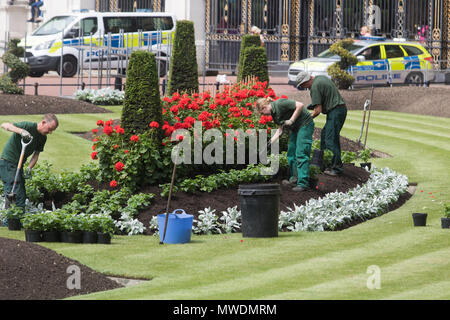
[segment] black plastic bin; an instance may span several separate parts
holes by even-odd
[[[280,184],[251,184],[249,185],[240,185],[238,191],[240,202],[240,206],[242,218],[242,229],[243,237],[278,237],[278,221],[280,197]]]

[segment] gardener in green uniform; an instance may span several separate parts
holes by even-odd
[[[312,136],[314,129],[314,123],[310,114],[301,102],[287,99],[280,99],[273,101],[269,98],[262,98],[257,100],[256,107],[258,112],[265,115],[272,115],[273,120],[279,127],[271,140],[272,143],[277,140],[282,133],[285,126],[290,129],[289,142],[287,155],[290,172],[289,182],[297,185],[292,189],[295,191],[304,191],[309,189],[309,179],[310,157],[312,141]]]
[[[0,176],[3,182],[5,195],[10,192],[14,183],[15,175],[22,148],[21,140],[28,141],[32,135],[33,140],[26,148],[23,163],[24,165],[27,158],[32,155],[24,176],[23,170],[20,172],[14,192],[16,195],[16,205],[25,208],[26,195],[24,178],[31,177],[31,170],[38,160],[40,152],[42,152],[47,139],[47,135],[53,132],[58,127],[58,120],[54,114],[46,114],[40,123],[29,122],[5,123],[1,125],[2,128],[13,133],[6,144],[1,155],[0,164]]]
[[[326,114],[326,123],[321,132],[321,150],[329,149],[333,154],[332,162],[330,167],[323,172],[334,176],[342,174],[343,170],[343,165],[341,160],[340,133],[345,121],[347,113],[347,109],[343,99],[334,83],[327,76],[312,76],[309,72],[302,71],[297,74],[296,82],[297,88],[310,89],[311,103],[307,109],[313,109],[312,115],[313,119],[321,113]]]

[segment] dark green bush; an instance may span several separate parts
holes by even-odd
[[[124,104],[122,112],[121,125],[125,130],[126,136],[143,133],[149,130],[149,123],[153,121],[160,123],[162,122],[162,113],[157,68],[154,54],[146,51],[134,51],[131,55],[127,73]],[[155,136],[159,145],[162,137],[159,134]]]
[[[9,72],[4,74],[0,79],[0,89],[3,93],[14,94],[23,94],[23,89],[17,86],[17,84],[20,80],[25,78],[29,73],[29,66],[25,63],[20,60],[19,57],[23,57],[24,52],[24,48],[16,46],[21,41],[18,39],[11,39],[9,43],[7,52],[3,55],[2,60],[4,64],[9,68]]]
[[[327,71],[331,78],[339,89],[346,89],[350,87],[354,81],[354,77],[349,74],[346,70],[352,66],[357,64],[357,58],[351,53],[346,49],[354,42],[353,39],[345,39],[337,42],[332,45],[329,50],[333,53],[340,56],[341,60],[335,63],[328,67]]]
[[[238,66],[238,79],[237,77],[238,82],[243,80],[242,73],[243,67],[242,67],[244,59],[244,55],[245,49],[252,46],[256,47],[260,47],[261,45],[261,41],[259,36],[255,35],[243,35],[241,44],[240,51]]]
[[[243,54],[243,58],[242,69],[239,74],[240,74],[240,81],[244,80],[249,77],[257,77],[259,81],[264,82],[269,81],[269,77],[267,65],[267,57],[265,49],[262,47],[250,46],[245,49]]]
[[[190,93],[198,92],[199,88],[198,75],[198,68],[196,54],[194,27],[193,21],[183,20],[176,21],[176,27],[173,50],[169,71],[168,94],[171,95],[176,92],[183,93],[183,92]]]

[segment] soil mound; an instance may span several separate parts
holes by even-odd
[[[79,113],[109,113],[109,111],[105,109],[86,102],[73,99],[49,96],[20,95],[0,94],[0,115],[13,115],[36,114],[41,114],[52,113],[56,114]]]
[[[123,287],[116,282],[74,260],[65,257],[49,249],[36,244],[22,241],[4,238],[0,238],[0,300],[38,300],[60,299],[72,296],[114,289]],[[68,278],[75,274],[69,267],[76,266],[80,269],[80,289],[69,289],[67,283],[74,283]]]

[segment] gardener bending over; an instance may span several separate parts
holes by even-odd
[[[273,121],[279,126],[274,136],[272,137],[271,142],[276,141],[282,133],[285,126],[290,129],[289,142],[287,156],[290,172],[289,183],[297,185],[292,189],[295,191],[304,191],[309,189],[309,177],[310,157],[314,124],[312,117],[301,102],[287,99],[279,99],[275,101],[269,98],[259,98],[256,103],[256,108],[259,113],[266,115],[272,115]]]
[[[311,103],[307,109],[313,109],[312,115],[313,119],[321,113],[326,114],[326,122],[321,133],[321,143],[320,148],[322,151],[329,149],[333,154],[332,162],[330,168],[326,169],[323,173],[334,176],[342,174],[343,170],[343,165],[341,159],[340,133],[345,121],[347,113],[347,109],[343,99],[334,83],[327,76],[312,76],[309,72],[302,71],[297,74],[296,83],[297,88],[310,89]]]
[[[28,122],[8,123],[4,123],[0,126],[6,130],[14,133],[9,139],[6,144],[1,155],[0,164],[0,176],[3,182],[5,195],[10,192],[14,183],[15,175],[20,156],[22,149],[21,141],[23,137],[26,142],[32,136],[33,140],[26,148],[23,163],[26,163],[26,160],[31,154],[32,156],[24,177],[23,170],[21,170],[18,179],[14,192],[16,195],[16,205],[25,208],[26,195],[24,178],[31,178],[31,170],[38,160],[40,152],[42,152],[47,139],[47,134],[51,134],[58,126],[58,122],[57,117],[53,114],[46,114],[40,123]]]

